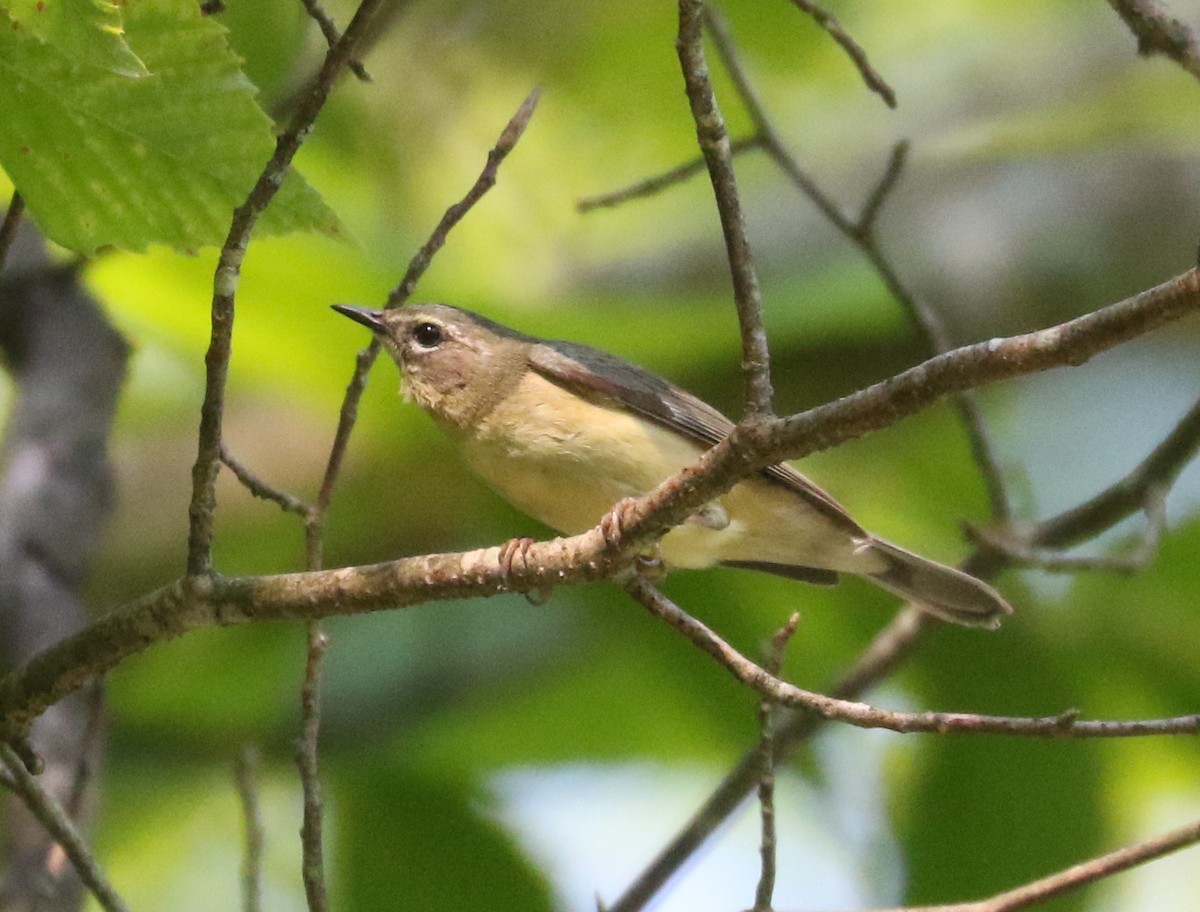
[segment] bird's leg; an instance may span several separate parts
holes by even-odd
[[[651,553],[638,555],[635,559],[633,567],[637,575],[652,583],[667,576],[667,566],[656,548]]]
[[[730,520],[727,512],[720,503],[713,501],[706,504],[688,518],[687,522],[696,524],[717,531],[721,531],[729,526]]]
[[[513,572],[515,560],[519,556],[523,570],[529,570],[529,550],[537,541],[530,537],[519,537],[508,540],[501,545],[499,551],[498,561],[503,579],[507,583]],[[529,590],[524,593],[526,600],[535,605],[541,605],[546,603],[552,595],[553,587],[547,584],[543,584]]]
[[[615,549],[619,547],[625,532],[625,527],[634,517],[630,516],[630,511],[637,498],[630,497],[618,501],[601,519],[599,525],[605,541],[609,548]],[[650,580],[658,580],[666,575],[666,566],[659,553],[658,546],[654,545],[644,553],[636,555],[631,568],[633,572]]]
[[[616,549],[620,546],[626,526],[634,518],[629,514],[636,500],[633,496],[619,501],[600,519],[599,526],[608,548]]]
[[[523,569],[528,569],[528,551],[535,543],[535,539],[528,537],[519,537],[510,539],[502,544],[499,549],[498,561],[503,580],[507,583],[513,572],[515,560],[519,555]]]

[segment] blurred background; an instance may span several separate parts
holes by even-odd
[[[712,194],[703,176],[651,199],[580,215],[575,202],[660,172],[697,154],[674,49],[675,4],[601,0],[561,4],[407,2],[365,60],[375,83],[342,82],[297,163],[348,227],[349,242],[311,236],[253,241],[242,273],[225,442],[256,473],[303,497],[314,497],[363,330],[328,310],[333,301],[380,305],[445,208],[471,185],[500,129],[535,84],[545,93],[529,128],[491,192],[452,234],[415,296],[463,305],[532,333],[589,342],[644,364],[736,415],[741,397],[736,323]],[[756,738],[755,699],[712,662],[609,585],[562,589],[540,608],[510,597],[331,621],[322,740],[331,885],[336,909],[583,909],[616,897]],[[721,2],[749,74],[785,140],[825,191],[853,213],[875,184],[897,139],[913,142],[908,169],[881,217],[881,240],[904,283],[943,315],[959,344],[1035,328],[1114,302],[1187,269],[1196,259],[1200,189],[1200,85],[1171,62],[1137,58],[1133,37],[1106,3],[1071,0],[932,0],[919,4],[830,4],[899,95],[895,112],[866,90],[843,52],[789,3]],[[1006,888],[1200,816],[1195,739],[1063,743],[967,736],[953,738],[828,729],[781,775],[778,908],[829,908],[965,900]],[[301,796],[292,763],[305,636],[298,625],[197,632],[122,665],[109,679],[110,744],[95,842],[133,909],[235,908],[242,830],[231,768],[245,743],[262,751],[268,910],[304,909],[297,837]],[[1152,568],[1137,576],[1008,574],[998,582],[1018,612],[997,634],[945,628],[872,700],[889,707],[1045,715],[1076,707],[1093,719],[1194,713],[1200,694],[1200,606],[1194,561],[1200,545],[1200,469],[1191,465],[1168,500],[1170,531]],[[136,349],[113,443],[121,498],[90,587],[99,614],[181,574],[215,251],[102,255],[86,279]],[[989,389],[981,397],[1021,519],[1038,520],[1089,497],[1130,471],[1188,409],[1200,388],[1195,319],[1074,368]],[[748,153],[737,164],[763,290],[779,411],[799,411],[887,376],[924,357],[910,325],[866,263],[762,155]],[[395,366],[381,359],[372,374],[325,538],[328,565],[351,565],[548,534],[471,478],[424,416],[398,399]],[[987,519],[986,499],[954,412],[943,406],[803,463],[869,529],[945,562],[965,554],[961,523]],[[676,574],[665,590],[751,656],[793,610],[803,615],[785,670],[800,686],[824,687],[890,618],[895,600],[853,580],[829,591],[731,570]],[[281,113],[320,58],[319,36],[294,0],[228,0],[223,21],[268,109]],[[224,475],[219,492],[217,568],[228,575],[301,569],[301,526]],[[735,909],[750,906],[758,873],[757,810],[749,804],[668,888],[655,909]],[[1045,907],[1136,912],[1200,904],[1194,849]],[[750,124],[710,53],[721,103],[735,137]],[[1091,554],[1127,547],[1139,525],[1132,521],[1094,545]],[[1200,29],[1200,1],[1170,0],[1169,11]],[[343,24],[351,4],[329,6]]]

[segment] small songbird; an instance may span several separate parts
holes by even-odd
[[[734,424],[710,405],[667,381],[611,354],[580,344],[539,339],[508,328],[471,312],[443,304],[418,304],[382,311],[339,304],[333,309],[375,331],[401,369],[405,397],[421,406],[461,449],[470,467],[514,506],[565,535],[592,529],[621,499],[641,495],[690,464],[731,432]],[[776,464],[738,483],[660,539],[659,555],[667,568],[703,568],[718,565],[754,569],[819,584],[835,584],[839,572],[858,575],[944,619],[964,625],[995,628],[1012,609],[993,588],[963,572],[910,553],[863,530],[835,500],[787,464]]]

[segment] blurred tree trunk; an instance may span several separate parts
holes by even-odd
[[[107,440],[128,358],[129,347],[78,283],[76,269],[51,263],[32,224],[24,224],[0,276],[0,353],[14,381],[14,395],[3,446],[3,466],[0,478],[0,675],[82,626],[86,616],[79,592],[112,504],[113,485],[107,454]],[[2,806],[4,879],[0,883],[0,912],[73,910],[82,906],[82,890],[65,858],[21,803],[10,794]],[[89,773],[102,754],[99,692],[79,692],[52,708],[34,726],[31,743],[46,765],[40,783],[78,819],[86,814]]]

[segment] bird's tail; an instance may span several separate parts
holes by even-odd
[[[883,589],[913,602],[923,609],[948,621],[962,625],[996,629],[1003,617],[1012,613],[1012,608],[997,591],[985,583],[961,571],[919,556],[881,539],[872,538],[860,547],[881,561],[883,568],[864,575]]]

